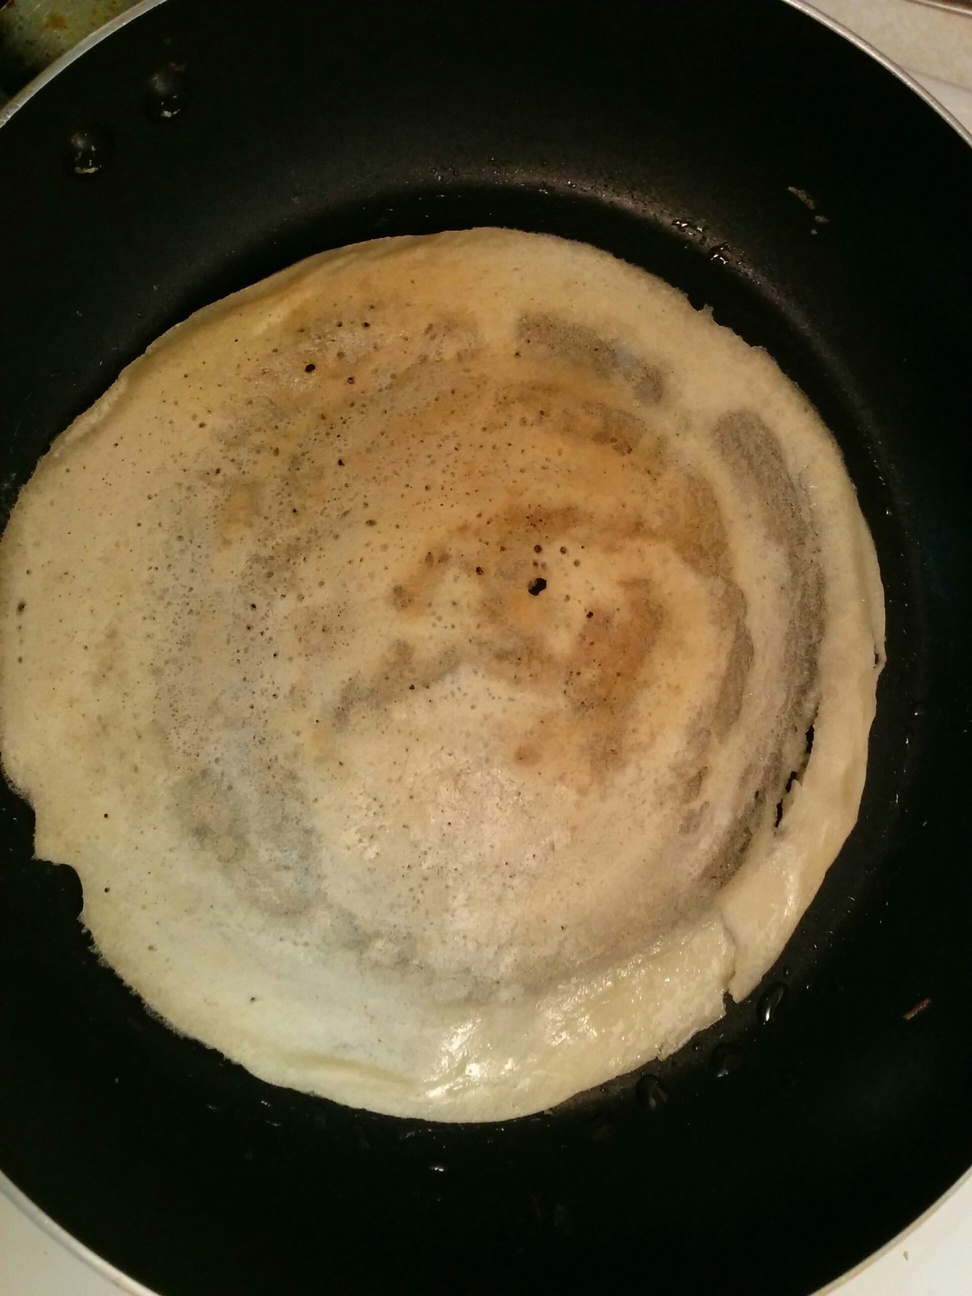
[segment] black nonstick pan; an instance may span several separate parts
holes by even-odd
[[[154,1019],[98,959],[77,920],[82,894],[72,870],[32,859],[32,815],[6,787],[0,788],[0,1170],[83,1245],[164,1296],[310,1296],[319,1293],[677,1293],[681,1296],[804,1296],[862,1259],[912,1220],[972,1164],[972,850],[968,789],[972,559],[972,152],[966,139],[888,69],[805,13],[780,1],[554,4],[163,0],[107,35],[30,94],[0,128],[0,489],[4,517],[43,450],[151,340],[196,308],[317,250],[375,236],[496,224],[584,239],[663,276],[775,359],[810,396],[840,441],[878,548],[887,595],[888,645],[861,819],[797,934],[761,988],[674,1057],[555,1111],[494,1126],[441,1126],[383,1117],[268,1086]]]

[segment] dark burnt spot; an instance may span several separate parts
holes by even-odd
[[[716,880],[722,883],[735,874],[744,861],[749,850],[760,815],[758,806],[753,806],[744,817],[739,820],[728,829],[720,849],[714,855],[720,866],[716,875]]]
[[[665,392],[665,382],[661,370],[649,365],[643,364],[639,376],[635,379],[630,379],[636,399],[641,403],[647,405],[657,405],[662,399]]]
[[[528,589],[529,595],[537,596],[543,592],[547,587],[547,581],[541,577],[537,577],[529,582]]]
[[[413,646],[401,639],[392,644],[373,675],[369,678],[357,675],[345,683],[331,720],[336,731],[346,731],[353,717],[361,712],[377,712],[393,703],[406,692],[415,690],[416,684],[427,689],[448,675],[457,666],[459,658],[457,650],[451,646],[427,658],[417,659]]]
[[[573,367],[585,367],[601,378],[617,377],[629,385],[636,399],[643,405],[658,405],[665,393],[665,382],[661,369],[646,362],[621,343],[607,339],[589,327],[540,313],[525,313],[518,322],[518,339],[531,347],[531,354],[559,361]]]
[[[703,766],[686,782],[683,793],[685,801],[693,801],[698,797],[701,791],[708,773],[707,767]]]
[[[231,868],[240,864],[245,860],[247,848],[247,811],[231,786],[214,771],[203,769],[196,773],[184,776],[179,785],[176,801],[192,838],[209,852],[222,866]]]
[[[574,392],[539,384],[536,380],[511,387],[497,403],[499,416],[508,420],[515,417],[525,421],[524,425],[546,422],[555,427],[559,436],[581,444],[603,445],[624,456],[630,455],[636,447],[655,469],[665,453],[659,437],[636,415],[605,401],[581,396]],[[541,407],[547,417],[541,419]]]
[[[313,363],[308,363],[304,368],[305,373],[313,373],[316,369],[316,365]]]
[[[622,456],[630,455],[639,441],[643,429],[636,419],[622,411],[590,403],[583,412],[600,421],[600,426],[594,430],[591,439],[595,444],[607,446]]]
[[[681,821],[679,827],[679,835],[688,836],[696,833],[701,826],[709,807],[709,803],[705,802],[697,806],[694,806],[686,812]]]
[[[803,747],[787,777],[781,794],[776,805],[774,827],[779,827],[784,816],[785,806],[785,800],[795,784],[801,781],[806,771],[812,750],[814,735],[814,724],[811,723],[805,733]],[[784,768],[783,759],[783,752],[777,763],[777,769]],[[816,709],[812,718],[816,720]]]
[[[792,649],[796,693],[806,690],[816,673],[815,656],[822,631],[824,592],[815,536],[805,514],[805,498],[789,473],[777,438],[765,422],[752,411],[737,411],[725,415],[717,421],[715,430],[721,452],[733,471],[745,480],[748,494],[757,501],[768,533],[783,549],[793,594],[789,641]]]
[[[26,604],[25,600],[20,600],[16,606],[16,610],[18,614],[22,614],[26,608]]]
[[[531,346],[533,354],[545,352],[551,357],[573,366],[583,365],[606,377],[614,368],[612,348],[596,331],[588,327],[540,313],[525,313],[518,322],[517,333],[519,342]]]
[[[730,591],[734,596],[731,602],[737,607],[741,604],[742,611],[735,615],[729,613],[733,636],[719,692],[710,721],[713,732],[719,737],[724,737],[739,718],[754,658],[753,642],[744,620],[746,598],[734,585]]]
[[[740,479],[748,497],[756,501],[768,536],[782,550],[786,571],[788,623],[783,634],[788,658],[782,668],[786,682],[786,694],[780,709],[778,778],[789,768],[799,777],[812,749],[812,731],[819,686],[817,656],[825,613],[825,590],[816,537],[809,521],[805,495],[789,473],[778,439],[768,425],[754,412],[743,410],[725,414],[715,425],[716,440],[727,464]],[[786,794],[786,787],[781,796],[777,791],[778,824],[782,816],[782,799]]]

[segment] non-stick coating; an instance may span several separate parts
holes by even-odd
[[[497,223],[586,239],[663,275],[774,356],[811,396],[842,443],[880,552],[888,598],[889,644],[862,818],[801,930],[766,983],[789,987],[769,1026],[760,1024],[759,992],[670,1062],[647,1069],[663,1086],[626,1080],[565,1109],[495,1127],[441,1127],[380,1117],[269,1087],[153,1020],[91,952],[77,921],[81,889],[70,870],[33,861],[30,812],[6,790],[0,808],[0,1167],[49,1214],[95,1250],[166,1296],[229,1294],[678,1292],[686,1296],[802,1296],[866,1255],[921,1211],[972,1162],[972,871],[969,846],[970,402],[972,152],[952,128],[875,61],[778,0],[627,5],[235,3],[168,0],[101,42],[45,87],[0,130],[2,346],[0,350],[0,459],[4,516],[43,448],[159,333],[197,307],[316,250],[378,235]],[[94,175],[73,174],[87,144]]]

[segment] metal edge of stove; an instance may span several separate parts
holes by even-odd
[[[82,1243],[49,1216],[0,1171],[0,1192],[50,1238],[131,1296],[157,1296],[151,1290],[125,1274]],[[781,0],[786,4],[826,26],[881,64],[931,107],[972,147],[972,133],[917,80],[874,46],[806,0]],[[140,0],[139,4],[91,33],[44,70],[0,109],[0,129],[39,91],[64,69],[106,37],[158,6],[166,0]],[[971,1169],[921,1216],[853,1270],[821,1289],[817,1296],[835,1293],[921,1227],[935,1211],[972,1179]]]
[[[68,66],[107,36],[161,4],[165,0],[140,0],[140,2],[90,33],[50,64],[0,108],[0,128],[4,125],[40,90]]]
[[[944,11],[961,15],[972,15],[972,3],[968,0],[912,0],[913,3],[917,3]]]
[[[4,1174],[0,1171],[0,1196],[4,1197],[51,1240],[129,1296],[158,1296],[158,1294],[127,1275],[86,1246],[49,1216],[38,1206]],[[150,4],[160,3],[160,0],[149,0]]]
[[[916,77],[896,63],[875,46],[831,16],[817,8],[810,0],[781,0],[786,4],[827,27],[879,63],[910,89],[950,125],[968,145],[972,148],[972,132],[929,91]]]
[[[967,1172],[928,1207],[926,1211],[878,1250],[869,1256],[852,1269],[819,1290],[814,1296],[840,1296],[854,1281],[892,1253],[901,1245],[916,1234],[945,1205],[972,1183],[972,1167]],[[847,1296],[853,1296],[853,1292],[849,1291]]]

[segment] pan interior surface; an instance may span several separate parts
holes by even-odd
[[[835,35],[783,5],[412,6],[238,5],[229,24],[222,6],[168,0],[86,52],[0,129],[6,209],[0,275],[11,324],[0,357],[5,512],[51,442],[159,334],[199,307],[321,249],[381,237],[495,224],[582,240],[653,272],[771,356],[811,400],[838,440],[879,554],[888,608],[887,649],[860,821],[780,963],[725,1019],[665,1063],[564,1110],[479,1128],[390,1119],[270,1087],[155,1022],[86,944],[77,921],[81,889],[70,871],[33,861],[30,811],[4,789],[0,901],[0,1169],[84,1243],[160,1293],[302,1293],[336,1285],[364,1291],[581,1291],[609,1280],[630,1290],[807,1296],[914,1220],[972,1161],[972,976],[961,955],[972,940],[972,903],[961,819],[963,730],[967,727],[970,547],[966,505],[970,246],[952,212],[971,208],[972,170],[966,144],[904,85]],[[173,63],[185,79],[178,114],[160,119],[151,102],[151,78]],[[69,141],[81,130],[99,143],[97,166],[76,175]]]

